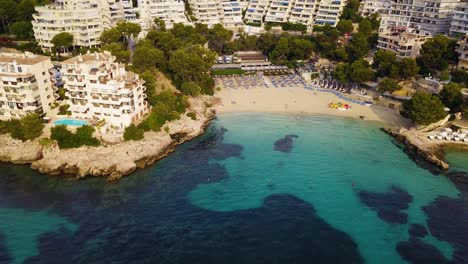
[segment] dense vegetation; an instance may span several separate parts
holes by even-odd
[[[41,117],[37,114],[30,114],[20,119],[16,119],[5,121],[0,121],[0,134],[9,134],[13,138],[25,141],[26,140],[32,140],[41,136],[43,131],[44,125],[42,122]]]
[[[428,125],[438,121],[445,117],[446,115],[442,101],[435,95],[423,92],[417,92],[413,95],[412,99],[404,102],[402,111],[402,115],[408,117],[416,123],[420,125]]]
[[[63,149],[70,148],[75,148],[83,146],[97,146],[100,144],[99,140],[93,137],[94,129],[92,126],[87,125],[77,128],[76,132],[74,133],[67,129],[66,125],[61,125],[55,126],[51,129],[51,139],[57,141],[59,148]]]

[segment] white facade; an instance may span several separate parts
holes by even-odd
[[[64,87],[67,91],[68,98],[67,102],[70,106],[69,110],[72,114],[72,117],[93,120],[104,120],[109,124],[120,127],[125,127],[142,118],[148,109],[145,99],[146,98],[144,81],[140,79],[138,75],[132,72],[126,71],[124,65],[115,62],[115,57],[108,52],[104,52],[77,56],[62,62],[62,68]]]
[[[138,8],[140,15],[140,20],[147,21],[152,21],[156,18],[162,19],[166,24],[166,28],[172,28],[174,23],[182,23],[186,24],[188,22],[187,18],[185,14],[185,10],[184,1],[180,0],[138,0]]]
[[[317,25],[324,25],[328,24],[332,26],[336,26],[339,21],[339,17],[340,17],[343,10],[346,5],[347,1],[345,0],[321,0],[317,11],[315,20],[314,24]]]
[[[250,23],[260,23],[264,22],[283,23],[288,22],[306,25],[309,31],[311,31],[314,25],[323,25],[328,24],[335,27],[347,2],[346,0],[251,0],[248,6],[244,19]]]
[[[464,2],[466,3],[460,3],[455,9],[455,10],[450,29],[451,36],[455,36],[459,35],[463,36],[467,34],[468,34],[468,2]]]
[[[50,58],[29,53],[0,52],[0,119],[20,118],[30,113],[37,113],[41,115],[47,113],[50,109],[51,104],[56,100],[52,83],[50,79],[50,75],[49,70],[53,68]]]
[[[447,34],[449,31],[451,21],[455,8],[459,2],[459,0],[395,0],[391,1],[385,0],[384,5],[388,6],[383,9],[381,14],[382,18],[379,32],[384,32],[390,30],[395,27],[402,28],[411,28],[417,30],[419,33],[428,35]]]
[[[188,0],[192,11],[193,16],[197,19],[197,23],[205,24],[211,27],[216,24],[222,23],[222,5],[220,0]]]
[[[244,19],[247,23],[252,23],[259,24],[263,23],[264,15],[265,17],[269,9],[271,2],[270,0],[250,0],[249,4],[248,4]]]
[[[458,43],[457,51],[459,55],[458,59],[459,59],[458,67],[461,69],[463,69],[468,70],[468,34],[467,34],[464,39],[460,40]]]
[[[68,32],[74,36],[74,45],[85,47],[93,47],[99,44],[99,38],[103,30],[110,28],[115,25],[118,21],[125,19],[125,17],[136,17],[129,8],[129,3],[125,1],[113,0],[57,0],[54,4],[46,6],[38,6],[35,8],[37,13],[33,15],[33,21],[32,21],[35,38],[43,50],[50,51],[53,47],[51,40],[57,34],[63,32]]]
[[[379,33],[377,48],[383,50],[391,51],[395,53],[398,58],[416,58],[419,54],[422,44],[432,37],[411,32],[406,30],[401,31],[399,30],[393,30],[392,32],[384,33]]]
[[[365,17],[375,13],[380,13],[384,11],[385,9],[391,5],[390,0],[362,0],[360,4],[359,11],[360,14]]]

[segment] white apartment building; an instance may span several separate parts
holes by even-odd
[[[74,36],[74,45],[85,47],[93,47],[99,44],[99,38],[103,30],[111,27],[121,20],[125,19],[125,17],[136,17],[136,14],[131,15],[132,10],[129,7],[129,3],[118,0],[57,0],[51,5],[35,7],[36,12],[33,16],[33,21],[32,21],[35,38],[44,51],[51,51],[53,47],[51,40],[57,34],[63,32],[68,32]],[[124,5],[126,8],[124,12]]]
[[[197,23],[205,24],[211,27],[214,25],[222,22],[222,5],[220,0],[188,0],[192,11],[193,16],[197,19]]]
[[[42,115],[49,111],[51,104],[56,100],[55,96],[52,83],[51,83],[49,70],[53,68],[52,62],[49,57],[37,55],[28,52],[24,53],[9,51],[6,52],[0,51],[0,119],[5,119],[20,118],[30,113],[37,113]]]
[[[289,18],[289,22],[293,23],[297,23],[305,25],[307,25],[308,29],[308,30],[312,30],[312,27],[314,23],[317,12],[319,7],[320,1],[310,0],[296,0],[294,5],[291,11],[291,14]]]
[[[165,23],[167,28],[172,28],[174,23],[182,23],[187,24],[188,20],[185,14],[185,8],[183,0],[138,0],[138,8],[140,15],[140,20],[147,21],[152,21],[156,18],[162,19]]]
[[[147,104],[145,100],[146,96],[145,91],[144,81],[140,79],[138,75],[130,71],[126,71],[124,65],[116,62],[114,57],[109,52],[81,55],[62,62],[62,70],[64,87],[67,91],[68,98],[67,103],[71,106],[68,110],[72,113],[72,117],[91,120],[104,120],[109,124],[120,127],[125,127],[136,121],[141,119],[148,110]]]
[[[317,11],[314,24],[317,25],[324,25],[328,24],[332,26],[337,26],[335,25],[339,22],[339,18],[345,6],[346,6],[347,0],[321,0]]]
[[[250,0],[245,14],[244,19],[247,23],[252,23],[259,24],[263,23],[265,17],[269,9],[271,2],[271,0]]]
[[[462,69],[468,70],[468,33],[463,39],[458,42],[457,52],[459,53],[459,61],[458,66],[461,70]]]
[[[328,24],[335,27],[348,0],[251,0],[249,4],[244,18],[246,22],[253,23],[271,22],[276,23],[285,23],[285,22],[305,24],[310,32],[314,25],[323,25]]]
[[[398,58],[416,58],[419,54],[420,49],[422,44],[426,41],[431,38],[430,36],[418,34],[414,32],[407,30],[401,29],[394,29],[393,31],[386,33],[379,33],[377,48],[383,50],[391,51],[395,53]]]
[[[390,0],[362,0],[360,4],[359,11],[360,14],[365,17],[375,13],[380,13],[384,11],[391,5]]]
[[[266,14],[265,21],[266,22],[281,23],[288,22],[289,16],[290,18],[291,11],[295,1],[293,0],[272,0],[269,6],[269,8]]]
[[[447,34],[449,31],[451,21],[455,8],[460,1],[461,0],[391,0],[393,1],[385,0],[384,1],[383,5],[386,6],[381,13],[382,18],[379,32],[383,32],[388,31],[395,27],[406,28],[411,28],[417,30],[419,33],[428,35]]]
[[[193,22],[205,24],[211,27],[214,25],[219,23],[228,28],[234,28],[243,26],[242,11],[245,7],[247,5],[245,0],[200,0],[188,0],[192,11],[193,16],[197,19]]]
[[[131,0],[122,0],[122,6],[124,17],[124,19],[131,22],[135,22],[137,20],[137,16]]]
[[[455,9],[451,24],[450,30],[450,34],[453,36],[463,36],[467,34],[468,34],[468,2],[463,2],[465,3],[460,3]]]

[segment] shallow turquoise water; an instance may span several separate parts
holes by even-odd
[[[468,153],[467,151],[455,150],[448,150],[446,154],[445,158],[448,163],[449,163],[451,171],[452,170],[464,171],[468,172]]]
[[[289,116],[227,115],[219,119],[218,124],[228,129],[225,135],[225,143],[240,144],[245,147],[242,153],[242,159],[234,157],[218,162],[224,166],[230,177],[219,182],[199,185],[188,196],[191,202],[199,207],[221,212],[226,212],[260,207],[265,198],[273,194],[291,194],[313,205],[319,216],[336,228],[349,234],[358,245],[361,253],[369,263],[400,263],[402,259],[395,250],[383,250],[393,249],[398,242],[407,239],[408,226],[385,223],[368,207],[360,202],[356,194],[360,189],[376,192],[386,192],[392,186],[401,187],[415,198],[408,209],[409,223],[425,224],[426,218],[420,207],[428,204],[440,195],[456,197],[458,192],[454,185],[446,177],[436,177],[426,170],[419,167],[394,145],[389,137],[380,131],[378,125],[348,119],[312,117],[298,119]],[[273,142],[287,134],[299,135],[290,153],[273,152]],[[431,237],[426,237],[447,256],[451,255],[452,249],[448,244]]]
[[[87,125],[87,121],[86,120],[68,119],[60,119],[56,121],[55,120],[54,125],[59,125],[76,126],[82,126]]]
[[[136,172],[112,185],[99,178],[76,181],[42,175],[24,166],[0,164],[0,263],[56,263],[58,259],[71,263],[307,263],[443,263],[444,258],[460,263],[468,263],[468,185],[455,184],[445,175],[435,175],[419,166],[374,123],[358,120],[317,116],[300,118],[284,115],[231,114],[220,116],[203,136],[178,147],[177,151],[153,166]],[[423,238],[408,234],[411,224],[419,224],[430,233]]]

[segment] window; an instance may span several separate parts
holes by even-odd
[[[22,70],[22,66],[21,68],[19,65],[17,69],[19,73],[20,72],[21,74]]]

